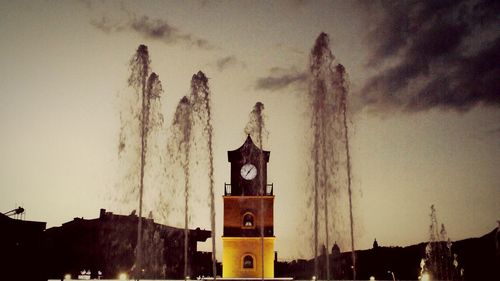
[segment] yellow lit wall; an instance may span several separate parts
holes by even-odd
[[[262,277],[262,247],[262,241],[260,237],[222,237],[223,243],[223,278],[249,277],[258,278]],[[264,251],[264,278],[274,278],[274,247],[275,237],[263,237]],[[246,255],[250,255],[254,257],[254,267],[251,269],[243,268],[243,257]]]

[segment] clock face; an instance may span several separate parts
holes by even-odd
[[[252,164],[249,163],[242,166],[240,173],[243,178],[247,180],[251,180],[255,178],[257,174],[257,168]]]

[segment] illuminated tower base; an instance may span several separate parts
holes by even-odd
[[[224,278],[258,278],[262,277],[262,264],[264,264],[264,278],[274,278],[274,237],[264,237],[263,241],[264,247],[264,261],[262,261],[262,239],[259,237],[223,237],[223,275]],[[254,264],[250,264],[250,262],[245,260],[246,256],[251,256],[253,260]]]

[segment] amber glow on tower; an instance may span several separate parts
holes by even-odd
[[[267,184],[267,164],[270,152],[261,150],[254,144],[249,136],[243,145],[235,151],[228,151],[228,159],[231,164],[231,184],[226,184],[223,198],[224,206],[223,254],[223,278],[257,278],[261,277],[270,278],[274,277],[274,245],[275,241],[273,220],[274,206],[273,184]]]
[[[223,278],[230,278],[240,277],[251,278],[256,278],[261,277],[262,271],[262,264],[264,264],[264,278],[270,278],[274,277],[274,245],[275,237],[264,237],[264,259],[262,262],[261,251],[261,237],[223,237]]]

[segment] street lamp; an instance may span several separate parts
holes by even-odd
[[[392,275],[392,277],[393,281],[397,280],[395,278],[395,276],[393,272],[389,270],[389,271],[386,272]]]

